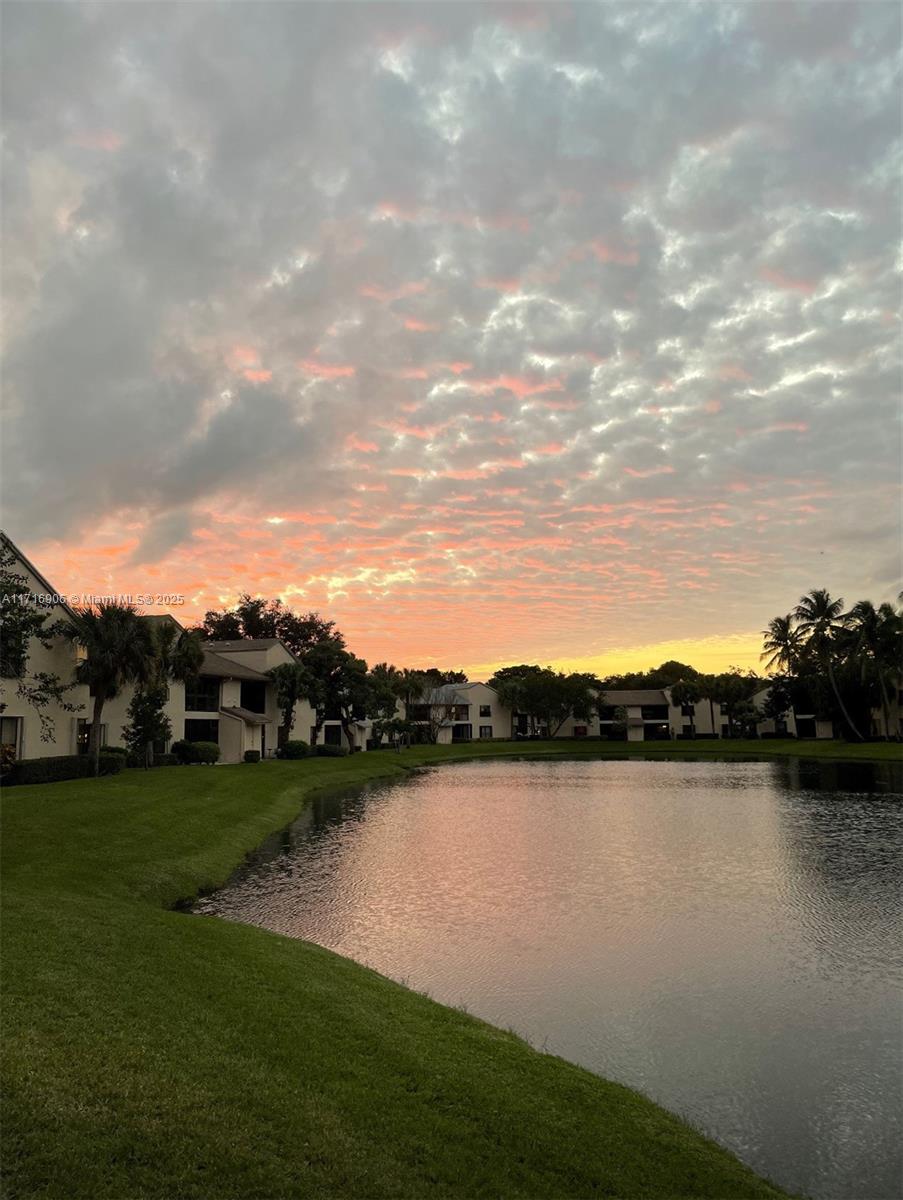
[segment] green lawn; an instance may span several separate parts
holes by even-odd
[[[221,883],[246,852],[291,820],[314,791],[355,785],[424,762],[488,753],[561,752],[561,746],[495,744],[232,767],[170,769],[7,790],[4,796],[3,1018],[5,1105],[3,1131],[5,1196],[183,1200],[190,1198],[373,1197],[775,1197],[783,1194],[667,1112],[627,1089],[532,1049],[515,1037],[413,993],[323,949],[249,927],[170,911],[175,901]],[[699,754],[702,745],[671,746],[668,753]],[[778,743],[754,743],[753,753],[778,752]],[[612,751],[596,742],[580,752]]]

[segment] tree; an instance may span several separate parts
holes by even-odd
[[[530,724],[530,731],[534,736],[537,731],[536,727],[539,714],[535,710],[535,700],[538,694],[535,688],[535,679],[542,675],[544,668],[534,664],[521,664],[500,669],[488,680],[488,685],[498,693],[501,704],[513,713],[527,716]]]
[[[294,723],[296,703],[307,698],[312,687],[309,671],[299,662],[281,663],[266,673],[275,686],[277,704],[282,718],[277,733],[277,741],[280,748],[289,740]]]
[[[737,667],[732,667],[727,671],[714,676],[710,695],[713,700],[718,703],[727,719],[729,737],[733,737],[735,724],[739,722],[748,724],[750,717],[749,704],[755,691],[761,686],[761,682],[753,672],[745,672]]]
[[[129,747],[136,756],[143,754],[145,767],[153,766],[154,745],[156,741],[167,741],[171,734],[171,724],[163,712],[167,701],[170,681],[185,682],[198,674],[203,661],[203,649],[200,638],[194,631],[182,630],[175,621],[169,618],[143,618],[147,630],[151,655],[145,680],[138,683],[129,712],[130,724],[122,729]],[[139,726],[146,730],[147,735],[141,744],[137,740]],[[131,713],[133,703],[136,716]]]
[[[366,662],[343,649],[337,672],[333,679],[333,702],[338,708],[342,728],[348,742],[349,752],[353,753],[355,749],[353,722],[367,717],[371,707],[372,694]]]
[[[101,720],[105,701],[115,698],[126,684],[145,682],[154,676],[154,650],[148,624],[140,619],[136,608],[132,605],[107,603],[76,609],[74,622],[68,626],[68,635],[85,649],[87,658],[77,666],[76,678],[79,683],[88,685],[93,697],[93,714],[90,732],[89,751],[94,761],[94,774],[98,775],[101,743]]]
[[[164,708],[168,695],[168,687],[164,684],[152,682],[135,689],[127,710],[128,724],[123,727],[123,735],[130,754],[136,758],[142,757],[146,768],[153,765],[153,746],[156,741],[167,742],[172,734],[171,722],[165,713]]]
[[[30,584],[25,576],[12,570],[17,558],[5,540],[0,545],[0,679],[16,680],[16,695],[35,710],[40,724],[40,738],[44,743],[55,739],[55,723],[48,710],[52,703],[68,713],[80,712],[83,706],[69,702],[67,695],[75,686],[75,679],[65,684],[57,674],[46,672],[28,673],[31,642],[36,639],[46,649],[52,648],[52,639],[66,633],[66,623],[61,621],[50,622],[50,611],[34,603]],[[0,690],[0,712],[4,712],[7,706]]]
[[[313,645],[332,640],[344,648],[344,639],[333,622],[325,619],[315,612],[299,614],[283,605],[280,599],[268,600],[245,593],[240,596],[236,605],[230,609],[208,611],[197,631],[204,640],[225,641],[266,638],[278,638],[300,659]]]
[[[870,600],[856,602],[845,619],[850,637],[849,649],[852,657],[860,663],[860,677],[863,682],[869,679],[876,683],[879,690],[885,738],[890,736],[890,706],[887,681],[898,671],[901,659],[900,644],[903,633],[903,620],[890,604],[882,604],[877,610]]]
[[[392,665],[384,662],[373,665],[368,676],[370,691],[370,714],[374,720],[374,736],[379,743],[385,735],[396,735],[401,732],[397,715],[397,708],[407,684],[401,671]]]
[[[341,673],[344,667],[344,659],[349,655],[335,640],[326,640],[311,647],[304,657],[304,665],[307,677],[306,696],[314,712],[315,723],[311,735],[311,745],[317,745],[320,731],[327,717],[327,713],[336,703],[335,698]]]
[[[799,673],[801,658],[804,646],[801,631],[794,626],[795,616],[791,613],[773,618],[763,632],[763,652],[760,656],[760,660],[765,661],[765,669],[770,672],[774,670],[789,674]]]
[[[779,723],[783,722],[793,707],[793,686],[792,677],[784,675],[778,675],[770,678],[768,691],[762,710],[762,716],[773,721],[777,730]]]
[[[446,684],[463,684],[468,682],[467,675],[460,671],[445,670],[435,667],[431,667],[423,669],[417,669],[415,673],[423,677],[431,687],[441,687]]]
[[[694,677],[680,680],[674,683],[670,688],[671,703],[679,708],[689,707],[690,711],[689,717],[692,737],[695,738],[695,707],[703,698],[703,689],[701,678],[698,673],[694,673]]]
[[[803,644],[827,676],[841,713],[850,730],[859,741],[863,740],[848,711],[837,682],[835,667],[835,657],[845,630],[842,599],[833,599],[825,589],[814,589],[800,599],[793,612]]]
[[[534,705],[541,705],[544,709],[544,716],[550,737],[555,737],[569,717],[589,722],[592,718],[597,702],[597,690],[600,686],[597,677],[587,673],[575,673],[567,674],[549,669],[535,678],[529,687],[535,691]]]

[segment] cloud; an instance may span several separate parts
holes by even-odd
[[[589,658],[606,647],[754,630],[813,584],[853,596],[890,594],[901,531],[893,492],[899,480],[899,6],[880,3],[775,6],[447,5],[12,6],[3,41],[5,350],[2,506],[8,528],[49,572],[142,584],[156,570],[201,611],[247,588],[330,609],[358,649],[370,657],[474,662]]]

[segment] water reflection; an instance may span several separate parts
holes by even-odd
[[[227,887],[197,908],[319,942],[501,1025],[509,1025],[567,1058],[642,1089],[725,1143],[752,1165],[791,1188],[820,1198],[897,1197],[901,1172],[899,998],[903,969],[900,934],[903,831],[903,780],[887,765],[787,762],[488,762],[441,767],[402,784],[378,785],[354,796],[318,799],[289,830],[269,841]]]

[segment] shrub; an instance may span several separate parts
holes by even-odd
[[[99,758],[99,775],[110,775],[119,773],[125,770],[127,764],[126,755],[119,753],[109,753],[103,748]],[[88,760],[88,769],[84,774],[89,775],[93,774],[93,763],[90,756],[86,756]]]
[[[186,764],[197,760],[193,756],[193,744],[183,739],[172,742],[171,753],[179,764]]]
[[[261,758],[260,750],[246,750],[244,753],[244,763],[259,763]]]
[[[310,752],[310,747],[304,740],[287,740],[277,751],[277,757],[281,759],[299,759],[307,756]]]
[[[193,746],[196,757],[194,761],[205,764],[214,764],[219,760],[221,752],[218,743],[210,742],[198,741],[200,742],[189,743]]]
[[[87,755],[66,755],[23,760],[14,765],[8,776],[4,776],[4,784],[9,785],[22,785],[46,783],[93,776],[94,770],[93,759]],[[99,775],[114,775],[124,770],[126,765],[126,757],[119,753],[112,753],[102,750],[99,765]]]
[[[128,757],[129,751],[126,747],[116,746],[103,746],[101,749],[101,754],[107,754],[120,755],[124,757]]]
[[[164,766],[173,766],[179,764],[179,759],[172,753],[161,753],[155,752],[153,756],[153,761],[150,765],[153,767]],[[146,764],[145,755],[143,752],[137,755],[130,752],[125,762],[129,768],[145,768]]]
[[[171,752],[180,764],[216,763],[220,756],[220,748],[217,743],[200,741],[194,742],[180,740],[173,743]]]
[[[325,757],[341,757],[349,755],[348,747],[343,745],[327,744],[318,744],[315,748],[315,755]]]

